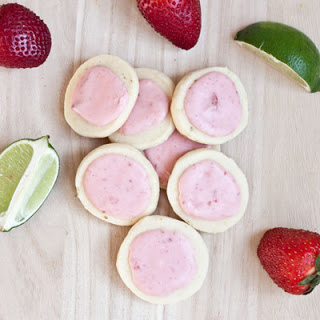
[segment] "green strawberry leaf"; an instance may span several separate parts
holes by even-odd
[[[310,284],[317,276],[318,278],[317,274],[316,274],[309,276],[305,278],[305,279],[300,282],[299,281],[299,285],[305,285]]]
[[[299,285],[305,285],[310,284],[310,288],[303,294],[305,295],[311,293],[316,286],[320,284],[320,276],[319,274],[320,272],[317,272],[317,273],[311,276],[306,277],[304,280],[299,283]]]
[[[302,294],[305,295],[312,293],[311,292],[315,289],[310,287],[307,291]]]
[[[315,265],[316,271],[320,272],[320,256],[319,254],[315,261]]]
[[[320,282],[320,277],[318,276],[311,282],[310,287],[315,288]]]

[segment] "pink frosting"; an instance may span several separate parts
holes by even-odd
[[[112,154],[108,154],[95,159],[88,167],[84,176],[84,186],[85,192],[88,198],[93,205],[102,212],[114,217],[121,219],[131,219],[141,214],[146,208],[150,200],[151,192],[148,176],[146,170],[137,162],[123,155]]]
[[[166,296],[179,289],[185,288],[193,279],[197,271],[197,263],[195,257],[195,251],[190,240],[181,233],[163,229],[154,229],[156,230],[147,231],[137,236],[133,241],[130,247],[129,256],[129,263],[133,281],[138,288],[146,294],[153,296]]]
[[[155,147],[145,150],[144,152],[147,157],[154,167],[159,177],[160,183],[165,186],[167,185],[169,177],[177,160],[186,153],[192,150],[201,148],[205,148],[206,146],[196,142],[192,141],[185,137],[181,135],[178,131],[174,131],[172,135],[163,143]]]
[[[241,200],[240,188],[239,187],[233,176],[217,163],[211,160],[204,160],[193,165],[184,171],[180,178],[178,187],[179,191],[179,201],[181,206],[186,214],[195,218],[207,220],[221,220],[236,215],[239,211]]]
[[[83,118],[87,122],[96,126],[102,126],[106,125],[117,118],[125,108],[128,102],[128,91],[118,76],[109,69],[103,66],[94,66],[83,73],[76,86],[73,92],[72,99],[72,110]]]
[[[185,99],[185,104],[184,106],[186,114],[191,124],[203,133],[213,137],[221,137],[233,133],[240,123],[242,114],[242,109],[240,101],[240,97],[232,80],[227,76],[219,72],[210,72],[197,80],[189,89]]]
[[[154,82],[150,80],[143,79],[139,81],[139,95],[135,105],[128,119],[125,123],[120,129],[119,132],[124,135],[133,135],[141,133],[159,124],[164,120],[168,113],[169,109],[169,104],[170,102],[168,97],[164,91],[159,85]]]

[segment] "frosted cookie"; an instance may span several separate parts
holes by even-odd
[[[175,164],[178,159],[186,153],[193,150],[207,147],[207,146],[188,139],[175,130],[167,140],[161,144],[155,147],[145,150],[144,153],[148,160],[152,163],[159,177],[160,183],[160,188],[166,189],[169,177]],[[213,147],[217,150],[220,150],[220,146],[217,145]]]
[[[167,193],[169,201],[175,213],[193,227],[201,231],[212,233],[224,232],[239,221],[242,217],[247,207],[249,194],[247,181],[245,176],[233,160],[229,158],[222,153],[211,149],[199,149],[190,152],[179,159],[176,163],[168,182]]]
[[[178,131],[192,140],[206,144],[222,144],[234,138],[246,127],[248,120],[248,102],[246,92],[240,80],[236,75],[226,68],[209,68],[193,72],[187,75],[178,83],[173,96],[171,107],[171,111],[174,123]]]
[[[88,154],[82,161],[77,171],[75,182],[78,196],[85,208],[91,213],[97,217],[105,221],[113,224],[126,226],[133,224],[142,217],[153,213],[156,209],[159,198],[159,181],[156,173],[150,162],[146,159],[140,151],[131,146],[122,144],[108,144],[97,148]]]
[[[128,288],[136,295],[140,298],[148,302],[156,304],[172,304],[188,298],[194,294],[199,290],[203,283],[207,273],[209,260],[207,247],[199,233],[185,223],[168,217],[155,215],[144,218],[131,228],[127,236],[124,240],[119,250],[117,258],[117,268],[121,278]]]
[[[125,61],[116,56],[106,55],[101,55],[90,59],[81,65],[77,70],[70,81],[65,94],[64,111],[66,121],[74,131],[83,136],[90,137],[107,137],[121,127],[128,118],[137,98],[139,90],[139,82],[135,70]]]
[[[174,130],[174,127],[169,109],[175,85],[168,76],[154,69],[142,68],[135,69],[139,79],[139,95],[134,107],[128,119],[120,129],[108,138],[113,142],[127,143],[141,150],[155,146],[160,144],[167,139]]]

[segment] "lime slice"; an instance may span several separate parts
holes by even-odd
[[[17,227],[26,222],[39,208],[45,200],[56,182],[59,172],[59,158],[55,150],[49,143],[47,136],[35,140],[25,139],[17,141],[7,147],[0,155],[0,231],[10,231],[12,228]]]
[[[252,51],[263,58],[277,69],[286,74],[292,78],[309,92],[315,92],[320,91],[320,52],[310,38],[300,31],[292,27],[280,23],[270,22],[258,22],[247,27],[236,34],[235,40],[242,46]]]

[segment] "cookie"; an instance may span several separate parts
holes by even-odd
[[[168,138],[174,130],[174,127],[169,109],[175,85],[170,78],[165,74],[153,69],[142,68],[135,69],[139,79],[139,95],[135,105],[128,119],[120,129],[109,137],[110,141],[129,144],[141,150],[143,150],[160,144]]]
[[[174,167],[167,186],[167,193],[169,201],[175,213],[194,228],[198,230],[210,233],[215,233],[224,232],[238,222],[243,216],[247,207],[249,195],[248,184],[245,176],[235,162],[222,153],[211,149],[199,149],[187,153],[177,161]]]
[[[105,221],[113,224],[125,226],[132,225],[141,218],[154,212],[157,206],[159,198],[159,182],[158,177],[152,165],[143,155],[140,151],[129,145],[113,143],[101,146],[89,153],[82,161],[77,171],[75,183],[78,197],[86,209],[95,216]]]
[[[199,290],[203,283],[207,274],[209,261],[208,250],[202,238],[198,232],[185,223],[169,217],[155,215],[141,219],[137,224],[132,227],[120,247],[117,258],[117,269],[122,280],[131,291],[140,298],[148,302],[156,304],[173,304],[185,299],[193,295]]]
[[[65,94],[64,111],[65,119],[72,129],[80,135],[88,137],[106,137],[118,130],[128,118],[137,98],[139,90],[139,82],[135,70],[125,61],[116,56],[106,55],[100,55],[88,60],[79,67],[70,81]]]
[[[171,111],[174,123],[178,131],[183,135],[196,142],[213,145],[218,144],[222,144],[232,139],[242,132],[246,126],[248,121],[248,101],[246,92],[239,78],[232,72],[226,68],[221,68],[217,67],[199,70],[188,74],[178,83],[173,96],[171,107]]]
[[[144,154],[154,167],[159,177],[160,185],[161,189],[166,189],[169,177],[175,164],[178,159],[186,153],[196,149],[209,147],[206,145],[204,145],[191,140],[186,137],[182,136],[176,129],[168,139],[161,144],[157,146],[144,150]],[[221,146],[217,145],[212,148],[219,151]]]

